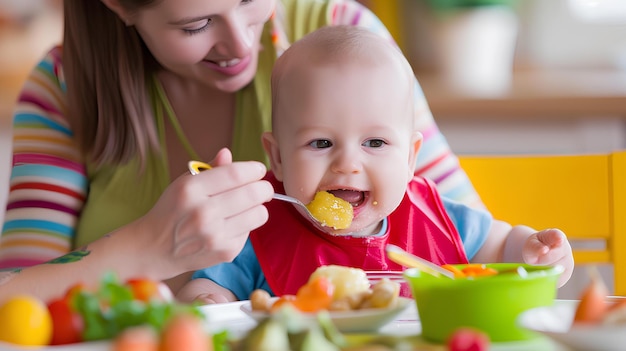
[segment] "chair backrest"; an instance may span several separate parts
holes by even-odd
[[[558,227],[566,233],[573,245],[575,264],[612,264],[614,268],[614,289],[616,295],[626,295],[626,150],[604,154],[576,155],[508,155],[486,156],[460,156],[460,163],[472,181],[485,204],[495,217],[513,224],[524,224],[539,229]]]

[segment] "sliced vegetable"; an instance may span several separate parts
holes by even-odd
[[[489,276],[498,274],[498,272],[495,268],[488,267],[484,264],[468,264],[459,269],[457,266],[446,264],[441,267],[454,273],[455,278],[461,278],[476,277]]]
[[[462,278],[466,277],[465,273],[463,273],[463,271],[455,266],[450,264],[445,264],[441,266],[441,267],[454,273],[454,277],[457,278]]]
[[[601,278],[598,271],[594,268],[590,268],[589,272],[591,280],[588,286],[582,292],[574,317],[574,323],[598,323],[602,321],[607,310],[607,303],[604,301],[608,293],[608,290]]]
[[[323,276],[319,276],[312,280],[310,280],[297,291],[295,300],[293,303],[300,311],[307,312],[316,312],[328,308],[333,300],[334,290],[334,286],[329,279]]]

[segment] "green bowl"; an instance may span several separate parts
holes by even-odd
[[[504,273],[486,277],[452,279],[445,277],[436,277],[415,269],[404,270],[404,278],[409,284],[416,302],[422,329],[422,337],[430,341],[444,342],[453,331],[460,327],[472,327],[487,333],[492,341],[496,342],[532,339],[536,334],[517,326],[516,319],[521,312],[534,307],[552,305],[556,296],[558,276],[563,272],[563,266],[537,266],[514,263],[494,263],[485,265]],[[521,265],[528,272],[523,277],[514,270]],[[454,265],[459,269],[465,265]]]

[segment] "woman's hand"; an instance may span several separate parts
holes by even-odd
[[[264,224],[268,218],[268,212],[263,204],[271,199],[273,192],[272,186],[262,179],[266,172],[265,166],[258,162],[240,162],[232,163],[232,157],[228,149],[222,149],[211,164],[215,167],[197,175],[186,174],[179,177],[164,192],[155,206],[144,216],[133,224],[138,232],[132,237],[137,239],[137,253],[141,252],[145,259],[150,261],[159,279],[165,279],[187,271],[199,269],[234,259],[243,247],[250,231]]]
[[[213,162],[214,168],[198,175],[187,174],[179,177],[167,188],[153,208],[141,218],[78,250],[80,256],[73,255],[71,260],[58,260],[51,264],[43,264],[8,273],[0,277],[0,302],[13,295],[26,292],[45,301],[60,296],[72,285],[80,283],[90,286],[98,283],[105,272],[114,271],[121,280],[140,277],[158,280],[165,280],[195,270],[234,259],[243,247],[250,231],[267,222],[268,212],[263,204],[271,199],[274,190],[268,182],[261,180],[266,172],[265,166],[257,162],[233,162],[229,150],[221,150]]]

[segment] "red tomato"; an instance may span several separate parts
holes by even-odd
[[[447,343],[448,349],[451,351],[486,351],[489,349],[490,341],[488,335],[478,330],[467,327],[461,327],[452,333],[452,335],[448,338]]]
[[[70,307],[69,300],[64,298],[60,298],[50,302],[48,305],[48,309],[52,319],[52,338],[50,344],[55,345],[67,344],[81,342],[84,325],[82,317]]]
[[[134,298],[142,301],[147,302],[153,299],[156,299],[164,301],[169,301],[173,299],[172,294],[170,289],[162,282],[149,279],[141,278],[134,278],[127,280],[126,285],[130,287],[133,293]]]

